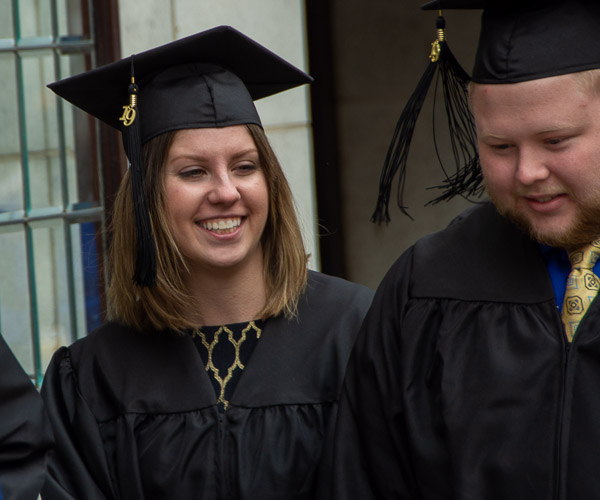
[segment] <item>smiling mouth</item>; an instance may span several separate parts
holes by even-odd
[[[213,232],[217,234],[226,234],[234,232],[241,224],[241,217],[232,217],[234,218],[218,219],[214,219],[200,222],[199,225],[203,228],[209,231]]]
[[[558,194],[560,195],[550,195],[535,197],[532,196],[526,197],[530,200],[540,203],[546,203],[562,195]]]

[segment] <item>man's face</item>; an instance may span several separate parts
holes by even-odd
[[[588,243],[600,236],[600,97],[577,82],[573,75],[564,75],[514,84],[474,85],[472,91],[472,109],[477,127],[479,152],[487,193],[500,211],[530,233],[536,240],[554,246],[567,248]]]

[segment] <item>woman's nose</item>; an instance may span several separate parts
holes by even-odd
[[[230,176],[225,174],[214,178],[208,197],[210,202],[216,204],[232,204],[240,199],[240,194],[237,188]]]

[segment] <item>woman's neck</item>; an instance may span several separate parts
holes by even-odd
[[[191,272],[188,284],[188,289],[194,298],[197,305],[196,310],[190,312],[191,318],[204,325],[218,325],[238,323],[257,319],[257,315],[266,303],[266,289],[263,272],[262,259],[259,264],[246,266],[242,269],[204,269]]]

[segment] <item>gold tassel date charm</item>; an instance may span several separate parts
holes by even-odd
[[[127,127],[131,125],[135,120],[137,114],[136,110],[137,102],[137,84],[136,86],[133,76],[131,80],[129,99],[130,97],[130,103],[123,107],[123,113],[119,119]]]

